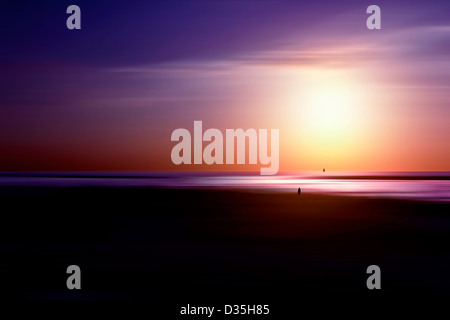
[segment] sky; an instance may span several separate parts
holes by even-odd
[[[325,167],[329,171],[450,171],[450,1],[254,1],[121,1],[3,1],[0,19],[0,171],[84,171],[259,170],[260,165],[173,165],[170,153],[175,144],[169,137],[176,128],[185,128],[193,132],[193,121],[202,120],[204,129],[279,129],[280,171],[318,171]],[[381,30],[368,30],[366,7],[376,3],[381,9]],[[75,3],[81,8],[81,30],[68,30],[66,8]]]

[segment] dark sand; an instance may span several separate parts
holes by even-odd
[[[382,273],[382,293],[395,295],[448,295],[450,291],[450,204],[367,198],[298,194],[295,188],[291,194],[224,190],[187,190],[139,188],[0,188],[1,213],[0,248],[1,258],[0,293],[3,297],[33,299],[151,299],[153,303],[193,303],[197,301],[211,301],[215,303],[272,303],[281,299],[317,296],[374,295],[366,287],[366,268],[372,264],[380,265]],[[82,290],[77,292],[66,290],[66,267],[73,263],[82,268]]]

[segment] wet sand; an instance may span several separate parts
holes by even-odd
[[[71,188],[5,187],[0,189],[2,220],[0,232],[1,276],[0,296],[22,299],[149,299],[155,304],[172,302],[207,301],[227,303],[235,299],[269,304],[287,297],[364,295],[373,294],[366,287],[366,268],[374,263],[382,268],[382,294],[446,295],[450,293],[450,212],[448,203],[424,202],[374,198],[344,197],[308,194],[298,195],[295,188],[292,193],[205,189],[109,188]],[[66,267],[73,263],[82,268],[82,290],[77,292],[66,290]]]

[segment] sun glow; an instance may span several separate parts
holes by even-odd
[[[363,116],[362,109],[364,108],[359,85],[347,75],[335,70],[327,71],[316,71],[308,73],[306,83],[303,83],[294,102],[298,117],[304,128],[308,133],[317,138],[333,138],[342,137],[355,132],[360,127]]]
[[[373,136],[373,127],[377,112],[376,101],[365,81],[361,80],[360,76],[356,71],[348,69],[301,69],[293,78],[289,88],[288,105],[291,127],[290,133],[296,140],[290,147],[300,165],[307,167],[347,168],[349,164],[358,161],[362,162]]]

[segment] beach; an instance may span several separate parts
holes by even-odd
[[[248,189],[123,187],[10,187],[0,187],[0,198],[3,210],[0,237],[2,265],[0,294],[4,297],[26,299],[149,300],[156,304],[195,300],[219,302],[242,298],[260,303],[291,297],[366,295],[370,293],[366,286],[368,265],[378,265],[381,269],[383,295],[448,295],[450,290],[450,250],[448,246],[450,235],[449,203],[365,197],[306,194],[298,195],[296,188],[290,192],[261,191]],[[80,266],[82,273],[82,290],[69,291],[66,287],[66,267],[73,264]]]

